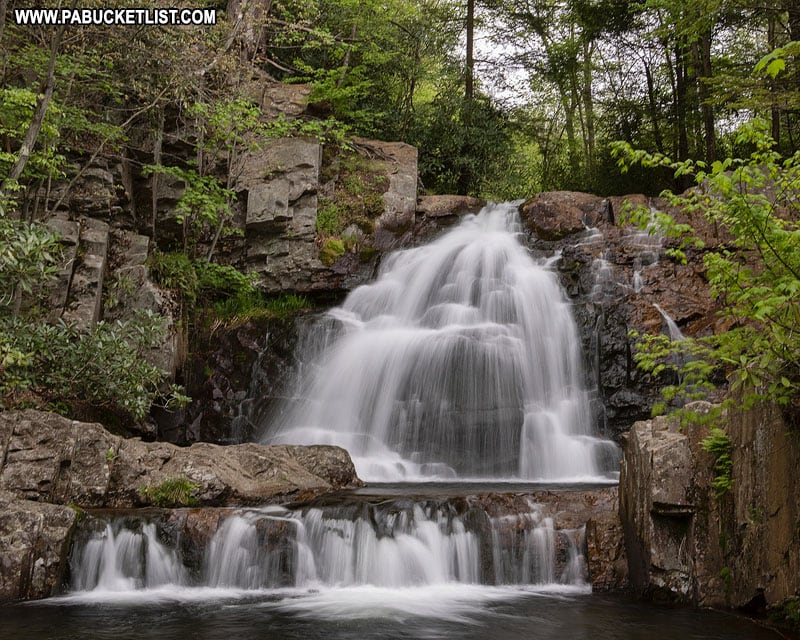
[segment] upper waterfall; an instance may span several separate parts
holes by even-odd
[[[584,384],[579,340],[568,302],[553,272],[534,261],[518,240],[520,227],[515,204],[489,205],[431,244],[394,253],[385,260],[375,282],[353,290],[342,305],[326,313],[305,338],[298,355],[301,365],[291,400],[267,427],[264,440],[273,443],[341,445],[351,453],[359,476],[368,480],[418,480],[424,478],[514,478],[546,481],[593,479],[608,473],[616,460],[616,446],[594,436],[588,394]]]

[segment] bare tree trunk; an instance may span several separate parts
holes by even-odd
[[[51,41],[50,56],[47,72],[40,92],[42,96],[39,100],[34,111],[31,122],[27,130],[20,148],[18,158],[12,166],[0,189],[3,192],[22,175],[36,142],[52,98],[55,87],[55,67],[57,56],[65,26],[61,25],[55,33]]]
[[[6,16],[8,3],[8,0],[0,0],[0,42],[2,41],[2,37],[3,33]]]
[[[677,150],[678,160],[684,160],[688,158],[689,152],[687,125],[687,115],[686,111],[687,105],[687,77],[684,50],[681,43],[676,43],[675,48],[676,91],[674,100],[677,130]]]
[[[582,94],[584,110],[586,137],[586,149],[587,153],[586,164],[586,172],[590,182],[595,179],[595,120],[592,87],[592,59],[594,48],[591,42],[584,41],[583,46],[583,81]]]
[[[467,0],[466,42],[465,97],[466,101],[471,101],[474,95],[474,18],[475,0]]]
[[[716,146],[715,123],[713,106],[709,103],[710,95],[707,83],[712,77],[711,46],[711,31],[706,31],[701,34],[696,50],[699,58],[699,67],[702,75],[698,78],[698,88],[703,125],[705,148],[705,160],[710,163],[716,161]]]
[[[771,107],[771,136],[775,142],[776,146],[780,147],[780,135],[781,131],[780,122],[780,110],[773,97],[773,103]],[[768,23],[768,47],[770,51],[774,50],[777,46],[777,27],[778,17],[776,12],[770,12]],[[770,92],[774,97],[774,92],[776,88],[776,83],[773,79],[770,83]]]
[[[157,229],[158,193],[160,184],[160,175],[157,171],[152,173],[151,178],[151,204],[152,208],[151,217],[151,241],[155,247],[157,239],[156,233]],[[165,111],[163,107],[159,109],[158,120],[158,127],[153,150],[153,163],[158,166],[161,162],[164,129],[165,123]]]
[[[665,153],[663,144],[663,140],[660,127],[657,107],[656,103],[654,82],[651,70],[649,65],[646,61],[644,64],[648,93],[648,101],[651,119],[653,126],[653,132],[657,150],[663,154]]]

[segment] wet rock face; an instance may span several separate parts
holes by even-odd
[[[777,408],[767,405],[748,411],[731,410],[718,421],[731,437],[733,490],[718,497],[712,484],[714,459],[700,444],[710,431],[708,426],[690,425],[680,429],[676,421],[664,417],[634,424],[626,442],[620,482],[620,513],[630,565],[631,586],[642,596],[659,601],[699,605],[757,608],[780,603],[800,590],[800,542],[796,533],[800,524],[800,494],[795,469],[800,449],[798,435],[787,431]],[[708,410],[708,403],[697,403],[697,409]]]
[[[531,248],[546,255],[559,250],[562,256],[555,266],[568,295],[573,302],[573,314],[579,326],[588,375],[587,384],[596,390],[600,429],[617,438],[635,421],[646,419],[654,402],[660,399],[660,388],[673,380],[654,379],[638,370],[634,358],[636,345],[629,332],[658,333],[666,330],[665,320],[653,304],[658,304],[677,324],[686,336],[706,335],[716,330],[716,306],[705,279],[701,252],[687,252],[687,265],[666,256],[667,249],[675,245],[673,240],[621,224],[625,210],[632,206],[649,207],[683,216],[669,209],[666,202],[635,195],[605,199],[590,195],[571,192],[541,193],[520,206],[522,220],[531,235],[529,241]],[[711,249],[721,242],[709,227],[696,220],[680,220],[698,225],[700,234]]]

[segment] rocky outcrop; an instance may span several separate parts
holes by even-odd
[[[3,444],[3,463],[0,469],[0,488],[22,499],[59,504],[72,504],[86,508],[147,506],[152,503],[152,496],[144,489],[158,486],[167,480],[184,479],[195,485],[192,491],[193,500],[200,505],[245,504],[261,504],[284,499],[288,496],[308,496],[358,483],[352,463],[344,450],[334,447],[263,446],[252,444],[226,447],[204,443],[184,449],[168,443],[148,443],[135,439],[124,439],[108,433],[101,425],[72,421],[54,414],[30,411],[0,413],[0,440]]]
[[[636,345],[629,332],[650,333],[666,332],[667,325],[656,304],[689,336],[705,335],[723,329],[717,325],[715,302],[709,291],[701,253],[688,251],[686,265],[667,254],[675,241],[661,236],[655,229],[643,231],[624,223],[623,214],[627,209],[638,206],[683,215],[670,209],[665,201],[635,195],[603,199],[594,195],[571,192],[541,193],[520,206],[521,217],[531,235],[529,242],[533,249],[549,254],[557,250],[562,254],[556,266],[567,293],[574,303],[573,312],[580,330],[588,375],[587,386],[597,389],[597,405],[600,429],[615,437],[625,432],[634,421],[648,418],[653,403],[660,398],[660,387],[673,381],[666,379],[654,379],[638,370],[634,358]],[[722,241],[713,237],[713,230],[695,220],[710,249]]]
[[[731,438],[733,465],[733,490],[718,497],[712,484],[714,459],[700,444],[708,434],[708,426],[690,425],[680,430],[677,420],[662,417],[634,424],[626,442],[620,482],[620,510],[630,567],[631,586],[642,596],[660,601],[708,606],[730,606],[757,609],[780,602],[796,594],[800,586],[800,495],[794,470],[800,450],[797,434],[788,433],[777,409],[767,406],[751,411],[730,411],[721,421]],[[709,405],[700,402],[696,409],[708,411]]]
[[[0,490],[0,603],[17,600],[39,599],[50,596],[63,580],[66,568],[66,558],[77,517],[77,511],[70,507],[18,499],[11,493]]]
[[[174,481],[185,481],[186,498],[199,505],[263,504],[291,499],[306,499],[327,491],[359,484],[347,452],[336,447],[262,446],[251,444],[230,447],[202,444],[183,449],[167,443],[150,443],[113,436],[100,425],[69,420],[55,414],[30,411],[0,413],[0,601],[49,597],[62,582],[78,509],[146,507],[164,501],[160,489]]]
[[[540,239],[548,241],[560,240],[566,237],[583,231],[589,227],[596,227],[602,222],[611,222],[612,211],[608,200],[580,192],[558,191],[541,193],[528,200],[520,206],[520,213],[523,221]]]

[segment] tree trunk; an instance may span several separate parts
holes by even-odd
[[[55,67],[57,56],[65,26],[61,25],[55,33],[51,41],[50,56],[47,72],[40,92],[42,96],[39,100],[34,111],[31,122],[21,144],[18,157],[12,166],[7,177],[0,188],[0,192],[4,192],[9,186],[20,178],[26,166],[36,142],[48,110],[55,88]]]
[[[780,124],[780,110],[773,96],[773,103],[770,110],[771,114],[771,135],[777,147],[780,147],[780,135],[781,131]],[[774,50],[777,46],[777,27],[778,17],[776,12],[770,12],[768,23],[768,47],[770,51]],[[777,83],[774,80],[770,80],[770,92],[774,97]]]
[[[466,42],[466,58],[465,81],[465,99],[470,102],[474,96],[474,18],[475,0],[467,0]]]
[[[0,0],[0,42],[2,42],[2,38],[6,17],[8,2],[8,0]]]
[[[157,171],[152,173],[151,178],[151,191],[152,195],[151,204],[152,208],[151,223],[151,240],[154,246],[156,246],[157,236],[158,198],[158,194],[160,183],[160,173]],[[162,149],[165,120],[165,110],[163,107],[159,109],[158,120],[158,127],[153,149],[153,162],[156,166],[161,164]]]
[[[687,75],[684,51],[681,43],[676,43],[675,48],[675,56],[676,88],[674,100],[677,131],[677,152],[678,160],[684,160],[688,158],[689,152],[687,125]]]
[[[706,31],[701,34],[697,48],[701,73],[698,79],[698,88],[703,125],[705,146],[705,160],[710,163],[716,161],[716,144],[714,110],[710,102],[710,93],[707,83],[712,77],[711,46],[711,31]]]
[[[648,101],[651,119],[653,126],[653,134],[657,150],[663,154],[665,153],[663,144],[663,140],[661,132],[655,94],[654,82],[651,70],[648,63],[644,61],[644,66],[648,92]]]
[[[583,44],[583,79],[582,96],[584,109],[586,148],[586,173],[590,183],[595,178],[595,123],[593,103],[592,82],[592,59],[594,47],[591,42],[585,41]]]

